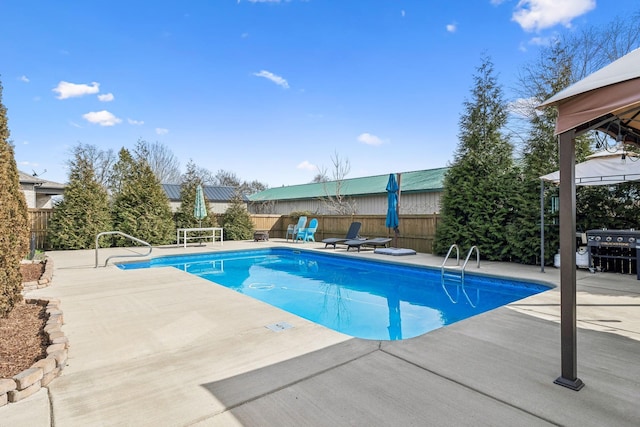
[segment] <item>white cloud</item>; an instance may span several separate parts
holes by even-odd
[[[401,16],[404,17],[406,16],[406,14],[405,10],[401,10]]]
[[[316,171],[317,169],[317,167],[313,164],[306,160],[296,166],[297,169],[302,169],[312,171]]]
[[[100,84],[96,82],[92,82],[91,85],[83,84],[77,84],[61,81],[56,88],[51,90],[58,93],[57,99],[65,99],[73,97],[79,97],[90,94],[95,94],[99,92],[99,88]]]
[[[31,168],[39,167],[39,163],[35,162],[25,161],[21,161],[19,162],[15,162],[19,165],[25,167],[33,167]]]
[[[156,134],[161,135],[165,135],[169,133],[169,130],[165,128],[156,128],[155,130]]]
[[[29,141],[25,140],[24,142],[23,140],[23,145],[29,145]]]
[[[23,82],[28,83],[30,82],[30,79],[25,75],[23,75],[18,79]]]
[[[261,77],[265,78],[286,89],[288,89],[289,85],[287,81],[283,78],[270,72],[265,70],[261,70],[261,71],[257,73],[253,73],[254,76]]]
[[[378,137],[369,133],[363,133],[357,137],[358,141],[367,145],[379,146],[379,145],[383,144],[383,141]]]
[[[540,104],[541,101],[533,97],[528,98],[519,98],[514,101],[509,103],[507,107],[508,110],[511,114],[522,117],[527,118],[531,117],[536,111],[535,107]]]
[[[111,93],[106,94],[98,95],[98,97],[99,101],[104,102],[109,102],[114,100],[114,95]]]
[[[457,28],[457,25],[455,23],[451,23],[446,25],[446,30],[451,33],[452,33],[456,32]]]
[[[554,0],[520,0],[512,16],[512,20],[516,22],[526,31],[536,31],[551,27],[560,24],[570,28],[573,19],[586,13],[595,8],[596,4],[596,0],[566,0],[562,1]]]
[[[83,115],[82,117],[89,122],[95,124],[102,126],[113,126],[121,122],[122,120],[118,118],[110,112],[106,111],[107,110],[103,110],[98,112],[90,112]]]
[[[140,121],[128,118],[127,120],[129,124],[134,125],[143,125],[144,123],[144,121]]]

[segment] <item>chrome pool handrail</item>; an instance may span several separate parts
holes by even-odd
[[[149,247],[149,251],[145,254],[116,255],[109,256],[105,261],[104,267],[106,267],[109,260],[113,258],[128,257],[145,257],[151,254],[152,250],[152,246],[147,242],[122,232],[118,231],[110,231],[106,232],[97,233],[95,241],[96,245],[95,252],[95,264],[94,268],[98,268],[98,258],[99,242],[99,238],[105,235],[112,235],[117,234],[144,245]]]

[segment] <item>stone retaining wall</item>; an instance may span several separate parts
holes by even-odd
[[[40,278],[36,281],[24,282],[22,291],[23,295],[28,292],[38,289],[48,287],[52,279],[53,271],[53,263],[51,259],[47,258],[45,265],[44,271]]]
[[[37,361],[29,368],[19,373],[10,379],[0,379],[0,407],[10,403],[17,402],[30,396],[49,384],[52,380],[60,375],[67,363],[69,343],[61,328],[64,322],[63,313],[60,309],[60,301],[56,299],[31,299],[27,298],[26,303],[36,304],[46,307],[47,320],[43,330],[48,336],[49,345],[46,350],[46,357]],[[42,277],[37,281],[25,283],[23,292],[48,286],[51,280],[53,268],[52,261],[48,260]]]

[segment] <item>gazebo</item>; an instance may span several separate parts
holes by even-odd
[[[576,249],[575,233],[576,227],[575,139],[578,135],[594,130],[604,132],[620,143],[632,144],[640,147],[640,49],[637,49],[562,91],[543,102],[538,108],[556,107],[558,111],[555,134],[559,136],[559,158],[560,254],[561,260],[570,260],[575,257]],[[576,262],[561,262],[561,374],[554,383],[579,391],[584,385],[577,375],[576,308]]]

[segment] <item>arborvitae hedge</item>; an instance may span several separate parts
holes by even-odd
[[[224,236],[225,240],[247,240],[253,238],[254,227],[250,215],[240,197],[241,196],[236,196],[229,207],[221,217],[221,225],[224,229]]]
[[[7,111],[2,101],[2,87],[0,83],[0,317],[5,317],[22,298],[21,294],[22,288],[22,277],[20,271],[20,261],[27,255],[29,240],[28,213],[24,195],[20,189],[18,172],[13,150],[9,142],[9,132],[7,120]]]
[[[93,167],[89,161],[81,155],[76,155],[75,162],[71,163],[70,180],[65,190],[63,200],[56,204],[54,211],[49,223],[49,241],[53,249],[81,249],[94,248],[96,235],[101,232],[112,231],[111,219],[107,191],[96,181]]]
[[[175,227],[168,199],[160,183],[144,158],[133,159],[126,149],[121,149],[120,158],[116,169],[122,174],[117,192],[113,196],[112,211],[113,225],[115,230],[125,233],[154,245],[170,244],[175,238]],[[117,243],[124,246],[129,246],[133,243],[127,239],[116,239]]]
[[[516,192],[517,178],[513,165],[512,156],[513,149],[507,138],[501,133],[506,123],[507,115],[507,106],[503,99],[502,91],[493,72],[493,63],[488,59],[484,59],[474,79],[476,84],[472,92],[472,99],[464,103],[465,110],[460,119],[459,143],[454,161],[445,177],[444,190],[441,203],[442,207],[442,220],[436,231],[434,251],[443,255],[453,243],[457,244],[464,255],[472,246],[477,246],[482,257],[492,260],[509,260],[510,254],[506,231],[514,216],[514,196]]]

